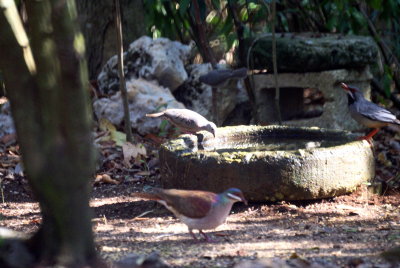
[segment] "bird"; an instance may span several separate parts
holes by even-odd
[[[223,88],[227,86],[230,81],[235,80],[244,79],[247,75],[247,67],[232,70],[230,69],[216,69],[211,71],[206,74],[200,76],[199,81],[212,87],[212,112],[214,116],[214,119],[218,126],[220,125],[219,118],[218,106],[217,102],[218,96],[218,88]]]
[[[193,232],[194,229],[199,230],[199,233],[204,236],[206,242],[212,242],[212,241],[203,230],[208,229],[214,229],[224,223],[229,214],[233,204],[236,202],[244,202],[247,206],[247,201],[244,197],[243,193],[238,188],[230,188],[223,192],[218,194],[212,192],[196,190],[163,189],[161,188],[147,186],[142,191],[144,192],[134,193],[133,196],[144,199],[157,201],[163,205],[169,210],[188,227],[189,232],[194,239],[198,242],[198,239]]]
[[[400,125],[400,121],[396,117],[396,116],[389,111],[382,107],[365,99],[362,93],[358,88],[341,83],[341,87],[346,91],[348,98],[348,105],[350,114],[354,120],[363,125],[369,128],[373,128],[373,130],[368,134],[359,138],[360,140],[364,139],[369,140],[378,132],[380,128],[386,126],[390,124],[395,124]]]
[[[156,118],[158,117],[162,117],[166,119],[181,130],[189,133],[194,134],[199,131],[204,130],[210,132],[215,138],[217,126],[213,122],[209,121],[201,115],[191,110],[187,109],[168,109],[159,113],[146,114],[146,117]]]
[[[216,69],[211,71],[206,74],[199,77],[199,81],[206,84],[216,88],[222,88],[226,86],[229,81],[236,79],[242,79],[246,78],[247,74],[247,70],[246,66],[241,68],[232,70],[230,69]]]

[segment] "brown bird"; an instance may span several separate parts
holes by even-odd
[[[193,111],[186,109],[168,109],[162,112],[150,114],[146,114],[147,117],[151,117],[155,118],[158,117],[162,117],[166,119],[181,130],[193,134],[197,132],[204,130],[209,132],[215,137],[217,127],[214,123],[209,121],[201,115]]]
[[[375,128],[368,135],[360,137],[360,139],[365,139],[369,140],[378,132],[380,128],[386,126],[390,124],[395,124],[400,125],[400,121],[396,117],[396,116],[389,111],[382,107],[365,99],[362,93],[358,88],[346,85],[345,83],[341,83],[341,87],[347,92],[348,96],[348,105],[350,114],[354,120],[363,125],[369,128]]]
[[[201,230],[210,229],[214,229],[224,223],[231,210],[232,206],[235,202],[243,202],[247,205],[247,202],[240,190],[236,188],[231,188],[219,194],[205,191],[168,189],[163,189],[149,186],[144,188],[144,192],[140,193],[135,193],[134,196],[137,197],[157,201],[163,205],[175,215],[179,219],[188,226],[189,232],[195,240],[198,240],[194,234],[192,229],[198,229],[200,234],[202,234],[207,242],[211,241],[207,235]]]

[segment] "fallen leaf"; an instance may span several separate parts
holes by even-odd
[[[117,146],[123,146],[123,145],[126,141],[126,134],[122,132],[115,130],[110,133],[111,135],[111,139],[115,142]]]
[[[105,183],[112,184],[119,184],[120,182],[111,178],[108,174],[99,174],[101,175],[97,175],[95,180],[94,183],[95,184]]]
[[[108,119],[104,118],[100,118],[99,123],[99,127],[102,131],[106,131],[110,133],[109,134],[104,136],[99,140],[104,141],[109,140],[113,140],[117,146],[122,146],[125,141],[126,143],[126,134],[117,130],[116,128]]]
[[[123,162],[126,167],[130,167],[131,166],[130,161],[133,157],[135,159],[140,155],[146,156],[147,155],[145,147],[144,148],[143,144],[133,144],[129,142],[126,142],[122,144],[123,155],[124,157]]]
[[[164,139],[160,137],[150,133],[148,134],[146,134],[145,138],[149,139],[156,143],[156,144],[160,144],[163,143]]]
[[[140,171],[138,172],[134,175],[145,176],[149,176],[151,174],[150,171]]]

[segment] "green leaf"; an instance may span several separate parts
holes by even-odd
[[[371,7],[376,10],[381,10],[382,8],[382,0],[371,0],[367,1],[367,4]]]
[[[383,77],[383,87],[386,97],[390,97],[391,91],[392,75],[391,77],[390,73],[385,72],[384,76]]]
[[[168,125],[168,121],[166,120],[162,120],[162,121],[159,127],[160,130],[158,136],[162,137],[166,137],[168,133],[167,134],[166,127]]]
[[[224,24],[219,34],[226,35],[230,33],[232,31],[233,27],[233,21],[229,19],[227,19]]]
[[[213,7],[217,10],[219,11],[220,9],[220,0],[212,0],[211,2]]]
[[[183,0],[179,1],[179,13],[182,15],[187,12],[188,7],[191,1],[192,0]]]

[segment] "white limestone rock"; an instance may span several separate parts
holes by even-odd
[[[129,105],[130,117],[132,128],[134,129],[143,135],[149,133],[158,133],[162,119],[156,118],[148,118],[144,115],[147,113],[152,113],[164,110],[168,108],[185,108],[185,106],[176,100],[168,89],[159,85],[154,81],[148,81],[140,78],[138,79],[131,79],[126,82]],[[108,98],[102,98],[94,101],[93,106],[95,113],[98,118],[105,118],[115,125],[120,125],[123,121],[124,117],[122,101],[120,91]],[[170,123],[167,127],[171,127]]]
[[[156,80],[161,85],[168,88],[173,91],[183,84],[188,77],[184,67],[188,62],[191,52],[192,46],[184,45],[176,41],[172,41],[166,38],[158,38],[154,40],[147,36],[143,36],[132,43],[124,54],[124,62],[125,66],[124,71],[127,80],[134,78],[143,78],[147,80]],[[99,86],[101,93],[109,93],[113,91],[118,91],[119,79],[118,79],[117,56],[113,56],[105,65],[98,77]]]

